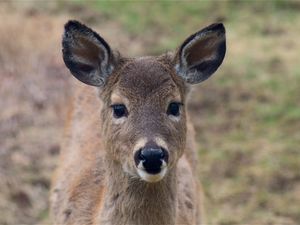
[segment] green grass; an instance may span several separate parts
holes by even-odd
[[[108,20],[116,21],[123,25],[124,29],[133,35],[153,36],[159,39],[154,50],[150,49],[149,52],[157,52],[163,49],[172,49],[177,46],[178,41],[182,40],[186,34],[192,31],[196,31],[212,22],[226,21],[229,28],[231,27],[244,25],[242,29],[249,35],[255,35],[258,33],[269,32],[261,21],[270,19],[271,25],[276,26],[283,21],[286,22],[293,22],[297,17],[297,7],[300,8],[298,2],[288,2],[279,0],[275,1],[219,1],[215,0],[211,1],[206,0],[202,1],[136,1],[132,0],[130,1],[93,1],[87,3],[94,9],[101,13]],[[76,0],[77,4],[86,4],[86,2],[81,0]],[[173,35],[166,38],[160,37],[165,35]],[[259,17],[254,16],[259,14]]]

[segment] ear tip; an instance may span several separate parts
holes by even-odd
[[[75,29],[83,25],[78,21],[76,20],[69,20],[64,26],[64,28],[67,30],[72,29],[76,28]]]
[[[78,30],[83,28],[84,27],[86,26],[84,25],[78,21],[76,20],[70,20],[64,25],[65,31],[66,32],[72,30]]]
[[[99,42],[100,43],[106,47],[109,51],[110,53],[110,48],[108,44],[106,42],[100,35],[84,24],[76,20],[69,20],[64,26],[65,30],[64,31],[62,41],[64,49],[68,44],[69,41],[76,38],[76,36],[80,35],[87,36],[94,36]]]
[[[79,33],[86,33],[90,32],[88,27],[83,24],[80,22],[76,20],[70,20],[64,25],[63,42],[63,46],[66,47],[66,43],[71,39],[73,39],[76,34]]]
[[[225,34],[226,30],[225,32],[225,28],[223,24],[224,23],[214,23],[212,24],[205,28],[210,31],[217,32],[224,34]]]

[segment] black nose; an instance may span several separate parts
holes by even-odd
[[[147,172],[151,174],[156,174],[160,172],[163,161],[164,160],[167,164],[168,158],[168,152],[164,149],[159,147],[155,148],[149,148],[145,147],[147,148],[143,148],[138,151],[137,152],[135,158],[136,164],[138,165],[140,161],[142,162],[143,166],[146,171]]]

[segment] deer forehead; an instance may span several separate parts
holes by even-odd
[[[172,75],[173,71],[166,66],[159,62],[153,58],[149,57],[145,58],[139,58],[132,61],[125,65],[123,68],[119,70],[119,78],[117,82],[116,87],[113,91],[111,95],[111,102],[122,102],[127,103],[130,101],[137,101],[138,99],[145,100],[151,98],[155,98],[160,101],[163,100],[167,101],[169,99],[176,101],[182,101],[182,87],[175,82]]]

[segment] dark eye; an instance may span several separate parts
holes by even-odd
[[[183,104],[179,103],[174,102],[170,103],[168,107],[167,112],[168,115],[179,116],[180,112],[180,106]]]
[[[128,112],[126,106],[122,104],[115,104],[117,105],[113,105],[111,106],[113,110],[113,114],[115,118],[120,118],[128,115]]]

